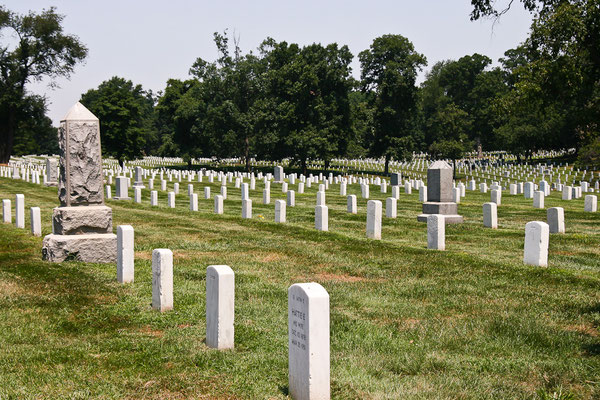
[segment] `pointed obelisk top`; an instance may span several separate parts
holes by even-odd
[[[71,107],[65,116],[62,121],[74,120],[87,121],[98,121],[98,118],[83,105],[79,102]]]

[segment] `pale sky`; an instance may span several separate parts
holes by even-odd
[[[438,61],[457,58],[477,52],[497,61],[507,49],[513,48],[526,39],[532,17],[516,1],[510,12],[494,25],[492,20],[470,22],[469,15],[471,9],[470,0],[436,0],[340,1],[314,0],[290,1],[280,0],[228,1],[138,0],[5,0],[1,3],[14,12],[24,13],[30,10],[37,12],[54,5],[59,13],[65,15],[63,26],[66,33],[77,35],[90,51],[85,64],[77,66],[70,80],[60,79],[58,89],[49,89],[45,83],[28,85],[30,91],[46,95],[49,101],[49,115],[56,126],[72,105],[80,99],[81,94],[116,75],[130,80],[155,92],[164,89],[169,78],[187,79],[190,67],[197,57],[213,62],[217,55],[212,32],[228,29],[240,36],[240,46],[244,52],[255,49],[267,37],[302,45],[314,43],[348,45],[354,55],[353,74],[358,78],[360,73],[357,54],[368,47],[376,37],[386,34],[402,34],[414,44],[416,50],[427,57],[428,64],[421,76]],[[499,5],[506,4],[508,0],[498,0]]]

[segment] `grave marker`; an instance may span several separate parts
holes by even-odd
[[[234,348],[234,304],[235,276],[233,271],[228,265],[212,265],[207,268],[206,287],[206,343],[208,347],[219,349],[229,349]],[[246,199],[243,201],[250,201]]]
[[[526,224],[525,231],[524,256],[524,264],[547,267],[549,236],[549,225],[540,221],[531,221]]]
[[[60,168],[59,193],[60,207],[53,209],[53,233],[44,238],[42,251],[43,259],[60,263],[70,257],[86,262],[112,263],[116,261],[117,238],[112,232],[112,210],[104,205],[102,165],[99,126],[99,120],[81,104],[77,103],[69,111],[60,124],[59,130]]]
[[[128,225],[119,225],[117,228],[117,281],[120,283],[128,283],[134,281],[134,230],[132,226]]]
[[[329,296],[326,290],[317,283],[301,283],[292,285],[288,290],[288,325],[289,375],[289,395],[295,400],[330,400],[330,333]]]
[[[152,308],[163,312],[173,309],[173,254],[171,250],[167,249],[154,249],[152,255]]]

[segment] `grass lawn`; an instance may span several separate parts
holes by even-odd
[[[469,191],[458,208],[466,223],[446,227],[446,252],[426,250],[426,225],[415,220],[420,211],[417,190],[408,196],[401,190],[397,220],[383,218],[382,241],[366,239],[366,200],[360,198],[360,185],[348,186],[348,194],[357,194],[359,215],[349,215],[336,184],[327,193],[330,233],[314,230],[315,185],[296,195],[296,208],[287,207],[287,224],[274,224],[274,200],[286,198],[277,184],[272,184],[270,205],[262,205],[262,182],[256,191],[251,191],[254,219],[241,220],[240,191],[229,184],[224,216],[212,214],[213,200],[204,200],[203,187],[209,183],[194,183],[199,198],[199,212],[188,211],[187,182],[182,182],[176,209],[167,209],[167,194],[159,190],[159,207],[149,207],[149,189],[143,190],[143,204],[108,200],[114,216],[113,226],[130,223],[135,229],[136,275],[134,284],[118,285],[115,265],[68,262],[54,264],[41,261],[41,239],[9,224],[0,224],[0,399],[193,398],[283,399],[287,397],[287,288],[294,283],[316,281],[331,294],[331,378],[333,399],[491,399],[600,398],[600,213],[583,213],[583,199],[563,202],[557,192],[546,199],[546,207],[564,206],[567,234],[550,236],[549,269],[522,265],[525,223],[546,218],[546,211],[532,208],[532,201],[505,193],[498,209],[499,230],[483,228],[482,205],[490,195]],[[205,268],[212,264],[227,264],[236,272],[235,351],[216,351],[205,346]],[[170,248],[174,254],[174,310],[161,314],[151,309],[151,253],[154,248]],[[41,206],[43,236],[51,232],[51,209],[59,204],[55,189],[0,177],[0,197],[12,200],[17,192],[25,195],[27,229],[30,206]],[[371,185],[371,197],[385,201],[386,195]],[[220,188],[212,183],[213,196]]]

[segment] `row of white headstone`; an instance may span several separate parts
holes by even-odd
[[[297,400],[330,399],[330,335],[329,296],[326,290],[317,283],[299,283],[291,286],[288,290],[288,348],[289,390],[291,397]],[[234,348],[235,278],[234,272],[228,265],[212,265],[207,267],[206,276],[206,346],[221,350]],[[152,255],[152,307],[162,312],[173,309],[173,252],[168,249],[154,249]],[[130,283],[134,281],[134,230],[131,225],[119,225],[117,229],[117,280],[122,283]]]
[[[25,198],[23,194],[16,194],[15,199],[15,224],[17,228],[25,229]],[[31,233],[35,236],[41,236],[41,213],[39,207],[30,207],[30,223]],[[10,199],[3,199],[2,202],[3,208],[2,213],[3,223],[12,223],[12,205]]]

